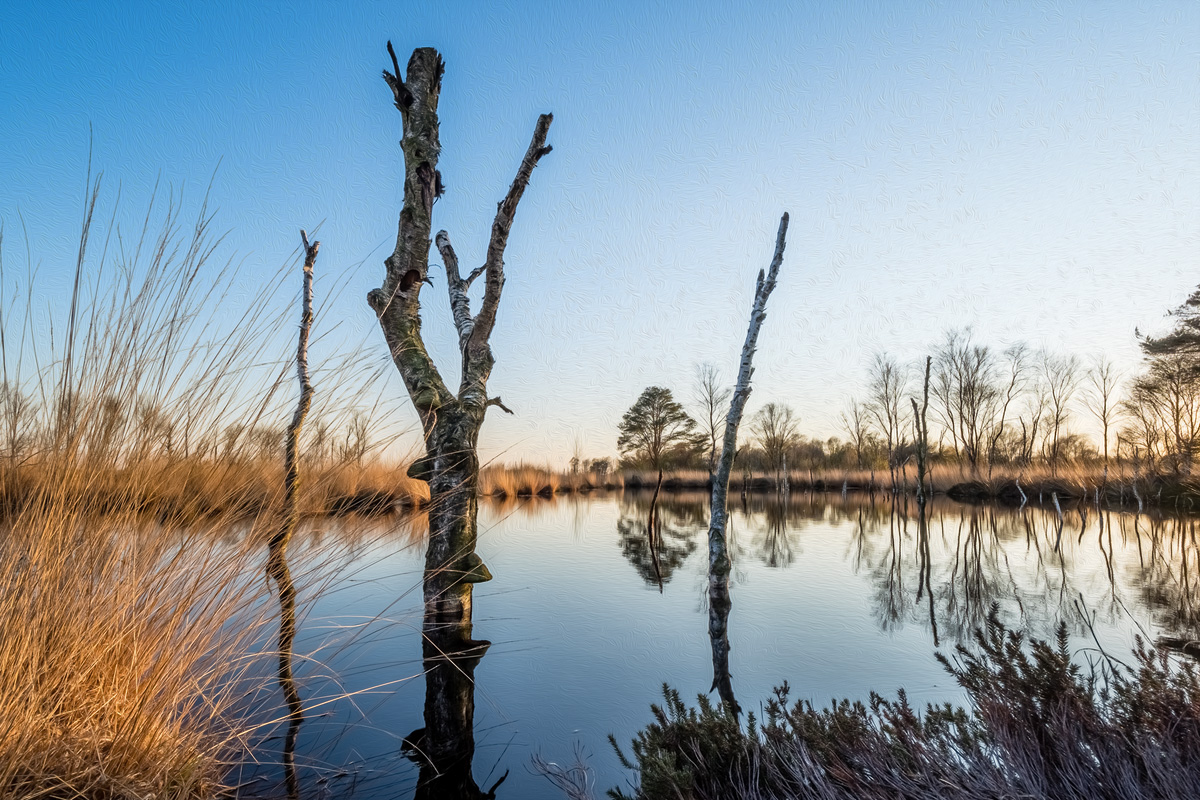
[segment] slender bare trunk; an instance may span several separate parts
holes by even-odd
[[[297,407],[287,430],[285,456],[285,492],[282,524],[269,543],[271,559],[283,557],[288,543],[298,523],[299,457],[299,437],[312,402],[313,392],[308,365],[308,346],[313,320],[313,271],[320,244],[319,240],[310,244],[306,232],[302,230],[301,234],[305,257],[303,266],[302,307],[296,359],[298,380],[300,391]]]
[[[778,271],[782,262],[789,217],[785,212],[780,221],[774,255],[767,272],[760,270],[737,380],[726,421],[722,450],[712,488],[711,513],[709,533],[709,627],[714,667],[713,689],[719,689],[723,701],[736,712],[738,707],[732,691],[728,666],[729,644],[727,632],[728,616],[731,605],[729,587],[730,561],[727,548],[728,492],[730,477],[737,445],[738,430],[751,389],[752,362],[758,336],[765,314],[766,302],[775,287]]]
[[[307,350],[313,322],[313,270],[321,242],[309,242],[306,231],[301,230],[304,253],[301,321],[297,349],[297,373],[300,392],[297,407],[287,430],[285,457],[285,488],[283,518],[280,526],[269,542],[268,575],[277,584],[281,615],[278,639],[278,679],[288,710],[288,728],[284,738],[283,761],[288,798],[299,798],[299,787],[294,758],[296,741],[303,718],[303,707],[293,672],[293,647],[296,634],[296,591],[286,559],[286,548],[298,524],[299,457],[299,438],[304,421],[311,406],[313,393],[308,365]]]

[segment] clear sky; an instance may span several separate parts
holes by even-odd
[[[465,267],[481,262],[492,215],[526,146],[538,113],[553,110],[552,154],[543,160],[520,207],[506,257],[508,278],[493,346],[498,362],[490,385],[517,414],[489,417],[481,442],[485,455],[564,462],[578,438],[589,456],[615,454],[616,423],[643,387],[658,383],[688,396],[696,363],[710,360],[733,378],[757,270],[768,263],[781,211],[792,213],[787,255],[761,338],[751,409],[774,399],[794,406],[808,435],[831,436],[846,398],[861,391],[871,353],[882,349],[915,361],[950,327],[973,325],[978,339],[1004,346],[1019,339],[1084,356],[1103,351],[1128,367],[1137,359],[1132,329],[1162,329],[1162,315],[1200,282],[1200,3],[1135,3],[728,3],[57,3],[8,1],[0,18],[0,213],[12,248],[19,210],[48,290],[65,287],[73,263],[91,124],[95,164],[131,208],[143,207],[158,176],[198,199],[219,161],[212,197],[229,251],[243,258],[239,284],[253,297],[296,247],[297,229],[322,221],[318,284],[340,281],[347,288],[316,325],[341,325],[311,356],[330,358],[341,343],[366,337],[386,357],[365,292],[378,285],[394,239],[401,187],[400,120],[381,76],[390,37],[403,63],[414,46],[437,46],[448,64],[441,97],[443,198],[435,208],[435,226],[448,229]],[[439,266],[434,290],[422,292],[426,338],[449,380],[455,375],[455,346]],[[404,394],[395,376],[384,391]]]

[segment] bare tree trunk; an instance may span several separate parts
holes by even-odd
[[[729,587],[730,561],[727,549],[726,531],[728,516],[727,500],[730,477],[737,445],[738,430],[751,389],[752,361],[760,328],[765,317],[766,302],[775,287],[777,275],[782,262],[789,217],[785,212],[780,221],[774,255],[767,272],[760,271],[757,279],[755,295],[738,375],[725,425],[723,446],[712,488],[711,513],[709,535],[709,627],[714,667],[713,689],[719,689],[722,700],[736,712],[739,708],[733,695],[728,666],[729,644],[727,632],[728,616],[731,606]]]
[[[472,271],[465,279],[459,273],[457,258],[445,230],[437,234],[436,243],[445,265],[448,295],[462,356],[461,381],[457,394],[448,389],[422,341],[419,294],[428,277],[432,208],[444,188],[437,168],[440,149],[437,109],[444,65],[436,49],[414,49],[402,81],[396,56],[389,43],[394,72],[383,71],[402,118],[405,168],[404,195],[395,250],[385,261],[386,273],[382,287],[369,292],[368,301],[378,318],[391,354],[422,423],[426,454],[409,468],[409,476],[430,483],[430,530],[424,586],[425,607],[456,621],[469,616],[472,584],[490,579],[490,573],[475,552],[477,534],[478,434],[489,406],[508,411],[498,398],[487,398],[486,386],[494,361],[489,342],[505,280],[503,257],[516,210],[536,163],[552,149],[545,144],[552,116],[540,115],[531,142],[494,219],[484,265]],[[467,291],[474,280],[483,275],[486,281],[480,312],[472,317]]]
[[[299,485],[298,443],[304,421],[311,406],[313,393],[308,366],[307,351],[313,320],[313,271],[320,242],[309,243],[306,231],[302,230],[301,234],[305,257],[303,268],[302,309],[296,361],[300,393],[297,407],[287,430],[285,458],[285,489],[283,519],[279,528],[269,541],[268,574],[277,586],[281,613],[278,640],[278,678],[288,710],[288,729],[284,738],[283,761],[288,798],[299,798],[299,787],[294,758],[296,741],[303,718],[303,706],[292,671],[293,646],[296,634],[296,591],[286,559],[286,548],[298,524],[299,517],[297,500]]]
[[[283,520],[279,529],[269,542],[270,557],[272,566],[275,559],[283,557],[288,543],[298,523],[297,499],[299,486],[299,437],[306,417],[312,403],[313,389],[310,379],[307,350],[313,321],[313,271],[320,244],[318,240],[310,245],[306,231],[302,230],[301,234],[305,255],[303,269],[302,310],[296,357],[298,381],[300,389],[298,404],[286,433],[285,468],[285,488]]]
[[[928,408],[931,365],[931,357],[927,356],[925,368],[923,399],[923,404],[919,409],[915,398],[910,398],[913,408],[916,437],[917,475],[917,484],[916,497],[919,505],[923,508],[926,501],[925,485],[927,472],[928,444],[927,412]]]

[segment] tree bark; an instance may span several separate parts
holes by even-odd
[[[367,300],[377,316],[390,352],[422,424],[426,454],[410,467],[409,476],[429,482],[431,499],[429,539],[424,586],[426,609],[456,621],[469,616],[472,584],[492,577],[475,552],[479,462],[476,443],[488,407],[497,406],[507,411],[499,398],[487,398],[486,386],[494,361],[489,342],[504,282],[503,255],[519,201],[539,160],[552,149],[545,144],[552,116],[540,115],[530,144],[494,219],[484,265],[462,279],[448,234],[441,230],[435,238],[446,268],[447,289],[462,356],[460,385],[456,393],[447,388],[421,337],[420,292],[428,280],[432,208],[443,187],[437,163],[440,155],[438,104],[444,65],[436,49],[414,49],[403,80],[390,41],[388,47],[395,72],[383,71],[402,119],[405,169],[403,202],[394,252],[386,259],[383,286],[370,292]],[[483,274],[486,287],[479,313],[472,317],[467,292],[472,282]]]
[[[730,561],[727,549],[726,531],[728,516],[727,502],[730,477],[737,446],[737,433],[751,389],[752,361],[760,328],[765,317],[766,302],[775,287],[777,275],[782,262],[789,217],[785,211],[780,222],[774,254],[767,273],[760,270],[737,379],[725,425],[722,450],[712,488],[711,512],[709,534],[709,628],[714,668],[713,688],[718,690],[723,701],[736,712],[739,708],[733,694],[728,665],[729,645],[727,630],[731,600],[729,590]]]

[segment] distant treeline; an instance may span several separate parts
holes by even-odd
[[[849,399],[840,415],[841,435],[822,439],[803,436],[798,415],[784,402],[769,402],[754,415],[737,455],[735,470],[784,476],[805,472],[860,471],[884,473],[895,484],[916,460],[916,416],[924,413],[928,424],[930,464],[957,467],[963,473],[987,480],[999,468],[1008,475],[1030,470],[1056,477],[1064,467],[1093,469],[1106,481],[1110,465],[1136,476],[1190,476],[1200,443],[1200,289],[1172,313],[1175,329],[1159,339],[1137,334],[1144,359],[1140,372],[1125,376],[1104,356],[1082,359],[1017,344],[1003,349],[977,341],[970,330],[951,330],[917,363],[905,363],[886,353],[875,354],[870,361],[865,395]],[[681,402],[665,387],[649,387],[622,419],[618,442],[621,460],[573,458],[572,470],[605,474],[611,470],[710,470],[723,434],[723,412],[730,393],[712,366],[700,367],[690,397]]]

